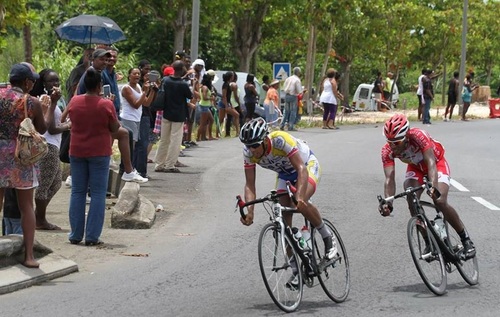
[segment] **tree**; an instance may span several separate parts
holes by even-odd
[[[231,16],[234,26],[234,50],[239,59],[238,71],[248,72],[250,68],[250,63],[251,59],[261,42],[262,36],[262,25],[265,17],[270,6],[271,1],[267,0],[257,0],[251,1],[241,0],[235,2]]]
[[[21,29],[28,20],[28,14],[26,8],[26,0],[3,0],[0,4],[0,34],[2,35],[0,38],[0,52],[2,52],[2,48],[4,48],[7,44],[5,37],[8,28]]]

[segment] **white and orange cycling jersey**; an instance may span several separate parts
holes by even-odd
[[[382,148],[381,155],[383,167],[391,166],[395,165],[395,159],[397,158],[408,165],[407,169],[406,178],[417,179],[421,184],[424,175],[427,175],[428,171],[427,167],[424,161],[424,156],[423,154],[427,149],[432,148],[436,161],[436,166],[438,173],[438,181],[449,184],[449,178],[450,172],[448,164],[444,156],[445,150],[441,143],[431,138],[427,132],[418,128],[412,128],[407,132],[406,137],[408,142],[406,148],[401,153],[395,154],[387,142]]]
[[[287,181],[295,182],[297,179],[297,173],[290,161],[291,156],[296,154],[300,156],[307,168],[309,176],[309,182],[315,186],[319,182],[320,172],[320,166],[318,161],[307,144],[303,141],[294,137],[288,133],[281,131],[273,131],[267,137],[270,142],[271,146],[267,148],[263,156],[259,158],[253,156],[252,152],[245,146],[243,151],[244,157],[244,169],[254,168],[257,164],[264,168],[274,171],[278,174],[278,180],[277,189],[280,190],[286,188],[282,185]]]

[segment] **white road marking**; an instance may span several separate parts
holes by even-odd
[[[458,190],[464,192],[469,192],[469,190],[455,180],[454,179],[450,179],[450,184]]]
[[[500,208],[492,204],[481,197],[470,197],[487,208],[494,211],[500,211]]]

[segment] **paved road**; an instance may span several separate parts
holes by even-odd
[[[314,200],[325,217],[334,220],[346,244],[351,264],[352,287],[348,300],[342,304],[335,304],[327,299],[320,288],[306,289],[303,303],[296,315],[333,316],[435,316],[496,316],[500,302],[498,248],[500,244],[497,227],[500,211],[489,209],[470,197],[480,197],[496,206],[500,206],[500,185],[498,169],[500,122],[496,119],[470,122],[437,123],[427,128],[433,136],[442,141],[446,148],[454,179],[469,191],[461,191],[454,187],[450,190],[450,201],[459,211],[477,245],[480,264],[480,286],[469,288],[456,272],[449,275],[448,294],[437,298],[426,289],[413,265],[406,242],[406,224],[409,218],[404,202],[397,202],[393,218],[382,218],[376,211],[376,195],[381,193],[383,177],[379,155],[383,140],[380,126],[373,125],[346,127],[336,131],[314,129],[299,131],[296,135],[308,141],[323,165],[323,179]],[[257,215],[255,224],[248,228],[241,226],[234,211],[234,197],[242,192],[243,184],[240,147],[236,138],[202,145],[187,161],[195,172],[207,167],[202,174],[180,175],[163,175],[169,184],[161,188],[157,185],[148,188],[148,193],[160,199],[175,192],[178,200],[166,220],[158,224],[147,240],[137,245],[136,249],[151,254],[148,258],[122,257],[107,261],[97,259],[90,272],[86,270],[42,285],[0,297],[3,316],[36,316],[134,316],[138,315],[161,316],[266,316],[282,315],[269,297],[261,280],[257,260],[257,240],[260,229],[268,220],[264,214]],[[259,195],[264,195],[273,184],[273,174],[259,169],[258,174]],[[181,188],[186,182],[196,188],[191,192],[174,191],[173,187]],[[402,181],[404,165],[397,163],[397,178]]]

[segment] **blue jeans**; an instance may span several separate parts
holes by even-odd
[[[92,242],[97,242],[102,232],[105,214],[105,203],[108,181],[110,157],[105,156],[82,158],[70,156],[70,162],[72,178],[72,184],[69,211],[69,218],[71,230],[69,234],[69,239],[78,242],[82,241],[85,233],[85,241]],[[91,201],[87,218],[85,222],[86,197],[88,189],[90,189]]]
[[[278,118],[278,114],[276,110],[273,105],[265,104],[264,105],[265,115],[265,119],[268,124],[271,122],[273,122],[273,123],[269,125],[273,126],[277,123],[273,121],[276,121]]]
[[[289,130],[293,130],[296,122],[297,110],[298,112],[297,103],[298,103],[297,96],[291,95],[286,95],[285,98],[285,105],[283,117],[283,120],[280,127],[283,129],[286,123],[288,123],[288,128]]]
[[[16,218],[4,217],[3,219],[4,231],[4,235],[15,234],[23,235],[23,232],[21,224],[21,220],[20,218]]]
[[[425,103],[423,111],[423,123],[430,123],[430,108],[432,100],[426,98],[425,101]]]
[[[136,169],[139,174],[144,177],[147,175],[147,166],[148,154],[147,152],[149,144],[150,117],[143,116],[141,118],[139,132],[139,140],[135,144],[133,155],[133,165]]]

